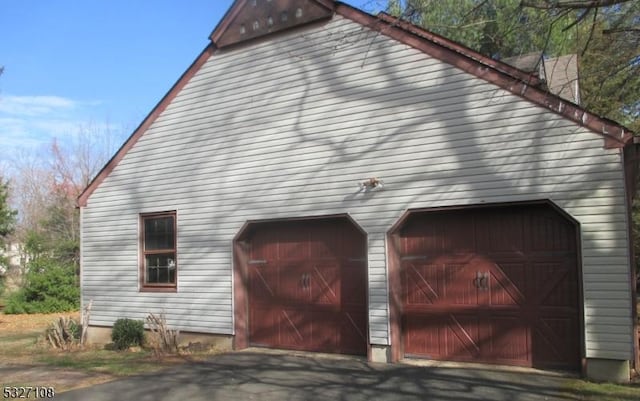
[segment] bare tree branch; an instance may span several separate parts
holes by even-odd
[[[593,35],[595,30],[598,11],[597,7],[593,15],[593,20],[589,36],[587,40],[581,53],[581,57],[585,55],[589,47],[589,45],[593,39]]]
[[[616,33],[633,32],[640,33],[640,28],[619,28],[617,29],[606,29],[601,32],[604,34],[612,34]]]
[[[563,32],[565,32],[573,27],[579,23],[590,14],[593,9],[588,9],[582,14],[574,21],[570,24],[562,29]],[[595,9],[596,11],[598,10],[596,9]]]
[[[520,4],[522,7],[526,7],[542,9],[584,9],[606,7],[631,1],[631,0],[573,0],[562,1],[552,0],[522,0]]]
[[[489,0],[483,0],[478,4],[471,10],[466,14],[464,15],[462,20],[464,21],[465,20],[471,15],[474,13],[486,4]]]
[[[471,23],[460,25],[459,24],[451,25],[438,24],[430,25],[430,28],[452,28],[463,29],[471,27],[478,25],[483,25],[497,21],[494,19],[488,19],[486,20],[476,21]]]

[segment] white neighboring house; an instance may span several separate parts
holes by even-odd
[[[596,379],[628,381],[637,346],[629,214],[637,172],[637,149],[631,132],[541,88],[539,78],[387,15],[373,16],[342,3],[325,0],[236,1],[210,36],[211,42],[78,199],[81,210],[81,280],[83,305],[92,300],[90,339],[106,336],[117,318],[143,319],[148,313],[165,313],[169,325],[186,333],[200,334],[236,350],[251,346],[367,355],[370,360],[394,362],[406,357],[576,370]]]
[[[575,104],[580,105],[581,101],[580,96],[579,77],[578,58],[577,54],[570,54],[552,58],[545,58],[543,52],[535,52],[513,57],[502,59],[501,61],[526,72],[536,74],[550,92],[563,98]]]
[[[0,248],[0,255],[7,258],[7,266],[2,266],[3,270],[3,275],[10,266],[20,266],[23,260],[23,248],[21,244],[16,242],[9,242],[4,248]]]
[[[11,241],[6,244],[4,248],[0,248],[0,256],[5,257],[7,263],[3,265],[4,260],[0,262],[0,275],[9,278],[11,271],[17,271],[19,277],[20,271],[20,266],[23,266],[25,262],[22,244],[12,241]],[[12,276],[10,281],[6,283],[8,287],[12,288],[17,284],[15,283],[16,277]]]

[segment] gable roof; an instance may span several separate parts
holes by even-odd
[[[427,54],[543,107],[603,136],[605,148],[621,148],[633,142],[632,132],[615,122],[591,113],[581,107],[539,88],[540,80],[535,74],[525,72],[505,63],[487,57],[467,47],[409,23],[384,13],[374,16],[343,3],[331,0],[236,0],[210,36],[211,42],[188,69],[78,197],[78,207],[86,206],[89,197],[113,170],[151,125],[195,74],[219,48],[247,42],[261,37],[330,17],[335,13]],[[271,12],[290,15],[292,9],[294,17],[298,8],[302,9],[302,16],[295,22],[282,21],[281,26],[269,28],[268,19]],[[261,11],[253,8],[256,1],[267,2],[270,6]],[[259,23],[255,32],[247,34],[247,24]],[[247,37],[240,34],[243,23]]]
[[[540,51],[502,59],[502,61],[521,70],[535,74],[539,76],[548,91],[574,103],[580,105],[579,77],[578,70],[578,58],[577,54],[570,54],[552,58],[545,58],[543,52]]]
[[[541,60],[544,60],[544,52],[540,51],[523,54],[517,56],[509,57],[501,59],[501,61],[510,65],[523,71],[529,72],[537,74],[539,71]]]
[[[572,101],[577,104],[580,104],[579,74],[578,63],[578,58],[577,54],[569,54],[558,57],[544,60],[542,64],[542,70],[541,74],[544,78],[550,92],[557,94],[561,97]]]

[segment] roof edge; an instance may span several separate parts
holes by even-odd
[[[530,74],[492,59],[466,47],[409,23],[383,13],[377,17],[362,11],[342,2],[337,2],[336,13],[342,16],[443,61],[486,81],[494,84],[516,95],[532,102],[566,118],[604,137],[604,148],[608,149],[621,148],[633,140],[633,132],[620,124],[601,116],[596,115],[581,107],[556,95],[554,95],[535,86],[536,81],[528,79]]]
[[[398,26],[405,30],[415,34],[442,46],[449,48],[454,51],[472,59],[520,79],[533,85],[537,85],[541,83],[540,79],[536,74],[527,72],[518,68],[501,61],[493,59],[464,45],[415,25],[409,22],[390,15],[385,12],[378,13],[379,18],[393,26]]]
[[[219,38],[226,30],[232,21],[236,18],[238,14],[246,3],[247,0],[236,0],[224,15],[220,21],[213,30],[209,36],[211,42],[215,43]]]
[[[77,207],[83,207],[87,205],[88,199],[95,190],[114,169],[124,157],[129,150],[135,145],[140,138],[167,107],[195,74],[214,53],[216,49],[214,45],[210,43],[200,54],[196,59],[152,110],[118,150],[115,154],[105,165],[77,198]]]

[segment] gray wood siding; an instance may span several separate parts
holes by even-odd
[[[542,108],[457,69],[337,16],[329,23],[216,54],[197,73],[89,199],[83,213],[83,301],[94,300],[91,324],[110,325],[119,317],[143,318],[150,312],[165,312],[170,324],[182,330],[233,334],[231,240],[247,220],[349,213],[369,235],[370,337],[373,344],[389,344],[387,282],[386,233],[407,209],[549,198],[581,223],[587,357],[630,359],[631,343],[630,292],[623,177],[618,150],[604,150],[602,138]],[[138,288],[138,213],[174,210],[178,211],[178,293],[139,293]],[[359,190],[358,182],[374,176],[384,179],[384,190],[366,193]]]

